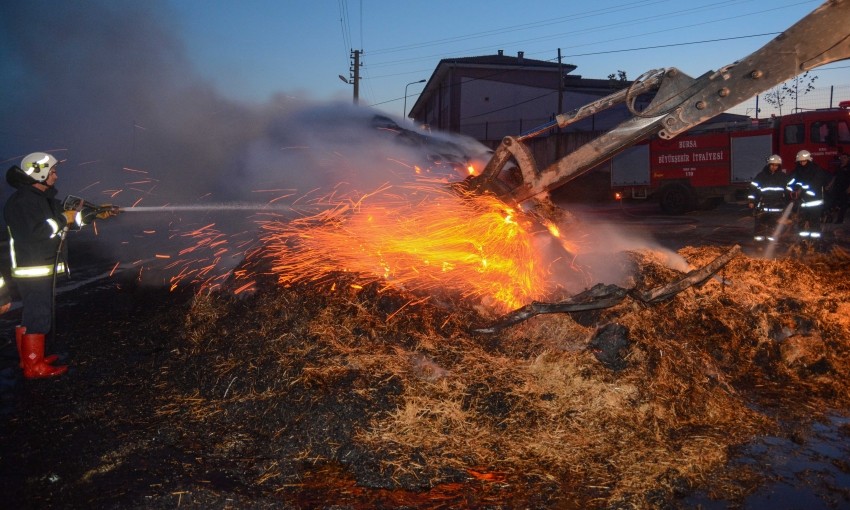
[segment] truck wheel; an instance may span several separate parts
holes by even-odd
[[[669,184],[662,189],[660,193],[659,202],[661,210],[666,214],[677,215],[685,213],[693,208],[693,199],[691,191],[685,185],[679,184]]]

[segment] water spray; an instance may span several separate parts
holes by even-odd
[[[765,253],[765,258],[772,259],[775,251],[777,242],[783,234],[784,229],[787,224],[793,208],[794,202],[789,202],[786,206],[775,228]]]
[[[140,206],[122,207],[109,204],[105,205],[97,205],[70,194],[65,200],[64,205],[65,210],[75,210],[79,211],[84,209],[93,210],[97,214],[105,212],[120,213],[136,212],[157,213],[192,212],[227,211],[307,212],[320,210],[326,208],[319,206],[312,207],[307,206],[297,207],[292,205],[280,204],[242,202],[216,203],[185,205]]]
[[[194,205],[175,205],[153,206],[135,206],[127,208],[121,208],[120,212],[164,212],[168,213],[172,212],[207,211],[223,210],[230,211],[293,211],[297,209],[288,205],[263,204],[249,203],[210,203],[212,204]]]

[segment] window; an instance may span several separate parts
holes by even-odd
[[[839,144],[846,144],[850,143],[850,127],[846,121],[841,121],[836,123],[836,128],[838,140],[837,140]]]
[[[832,143],[832,138],[831,133],[835,130],[831,127],[834,127],[835,122],[815,121],[810,125],[810,138],[813,143]]]
[[[799,144],[803,142],[804,134],[804,128],[802,124],[794,124],[785,126],[784,131],[784,142],[786,145],[795,144]]]

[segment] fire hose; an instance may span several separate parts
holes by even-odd
[[[91,203],[79,197],[68,195],[63,203],[63,210],[81,212],[85,209],[89,211],[89,215],[97,216],[107,212],[111,215],[116,215],[121,211],[119,207],[111,205],[105,205],[99,206]],[[56,252],[53,265],[51,289],[51,325],[50,334],[51,342],[55,342],[55,318],[56,284],[59,264],[66,235],[69,230],[69,223],[66,224],[59,233],[59,242]],[[70,268],[65,260],[65,271],[70,275]]]

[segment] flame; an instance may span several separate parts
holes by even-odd
[[[409,185],[385,186],[357,200],[327,201],[327,210],[316,215],[291,221],[272,220],[262,223],[264,249],[258,252],[271,259],[273,270],[282,284],[320,280],[340,271],[355,273],[359,278],[358,286],[366,282],[380,280],[388,285],[428,294],[447,292],[467,298],[477,299],[499,311],[510,310],[542,297],[547,290],[546,263],[540,259],[533,240],[535,228],[524,216],[490,195],[461,196],[448,190],[444,183],[426,182]]]
[[[457,297],[479,303],[496,312],[504,312],[548,297],[555,285],[551,273],[556,263],[569,266],[570,257],[545,261],[536,239],[541,233],[555,240],[555,244],[572,253],[574,246],[564,239],[556,226],[509,207],[492,195],[461,195],[434,176],[438,173],[446,180],[445,173],[391,159],[409,171],[405,184],[385,185],[370,193],[339,191],[346,188],[342,183],[331,192],[318,188],[302,193],[290,205],[317,206],[318,213],[292,218],[265,212],[252,219],[262,228],[259,240],[254,230],[234,234],[210,224],[170,223],[167,230],[140,229],[143,236],[154,239],[166,236],[177,243],[173,250],[153,254],[152,261],[137,261],[139,279],[166,277],[172,291],[179,285],[197,285],[199,293],[228,286],[236,295],[256,291],[254,269],[268,270],[268,264],[254,265],[250,262],[269,262],[279,282],[284,285],[312,281],[328,281],[337,290],[335,275],[344,272],[353,276],[344,288],[356,292],[376,281],[385,287],[403,288],[417,295],[413,302],[436,296]],[[134,195],[133,208],[152,194],[158,180],[148,176],[146,170],[123,167],[135,180],[127,179],[126,187],[102,191],[112,197]],[[297,190],[281,187],[270,187],[254,191],[269,194],[269,204],[291,198]],[[452,179],[484,167],[476,160],[465,167],[452,167]],[[241,269],[232,269],[239,261],[246,262]],[[133,186],[150,184],[150,190]],[[235,285],[226,284],[232,274]]]

